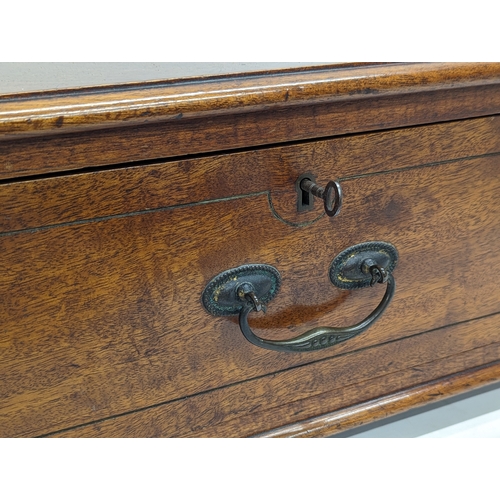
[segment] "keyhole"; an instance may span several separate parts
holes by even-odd
[[[309,173],[301,175],[296,181],[297,201],[297,212],[304,212],[309,211],[314,209],[314,196],[309,192],[301,188],[301,182],[305,179],[315,182],[315,176]]]

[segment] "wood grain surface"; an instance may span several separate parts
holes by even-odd
[[[317,219],[323,212],[321,203],[316,201],[315,210],[297,213],[295,183],[300,175],[310,171],[322,186],[332,179],[342,180],[357,176],[449,161],[454,159],[492,154],[500,151],[500,116],[440,124],[431,126],[357,135],[290,146],[283,146],[230,154],[215,155],[209,157],[157,163],[141,166],[6,183],[0,189],[0,232],[18,231],[102,217],[109,217],[132,212],[141,212],[268,191],[275,214],[291,224],[304,224]]]
[[[234,149],[323,137],[454,120],[500,113],[500,65],[492,64],[431,64],[377,66],[358,68],[321,70],[253,78],[234,79],[178,85],[145,87],[139,89],[23,99],[0,100],[0,177],[8,178],[62,171]]]
[[[400,413],[402,409],[415,408],[434,402],[439,401],[471,389],[487,385],[500,379],[500,363],[496,362],[461,372],[414,387],[390,394],[377,399],[313,419],[262,434],[255,437],[316,437],[329,436],[351,428]]]
[[[500,352],[500,261],[497,250],[500,246],[500,64],[401,63],[321,67],[265,73],[155,82],[0,96],[0,436],[139,437],[322,436],[498,379]],[[317,326],[348,326],[367,316],[379,304],[385,286],[349,291],[334,288],[327,276],[333,258],[349,246],[371,240],[389,241],[399,250],[395,298],[378,322],[360,336],[328,349],[309,353],[280,353],[257,348],[245,340],[234,317],[213,318],[203,307],[200,295],[210,279],[224,270],[248,263],[268,263],[281,271],[282,287],[265,314],[251,313],[250,324],[260,337],[287,340]],[[333,179],[340,180],[344,194],[342,213],[334,219],[323,216],[320,202],[309,212],[297,214],[295,180],[307,171],[322,185]]]
[[[17,134],[41,134],[51,130],[59,133],[90,128],[104,128],[121,125],[125,122],[134,125],[174,119],[225,114],[231,111],[239,113],[258,110],[269,107],[290,107],[296,105],[366,97],[370,98],[372,94],[383,95],[421,92],[451,88],[500,84],[500,63],[425,63],[421,64],[393,64],[385,66],[322,69],[281,74],[252,77],[247,76],[174,85],[148,85],[139,89],[121,89],[87,93],[81,92],[57,96],[52,95],[35,99],[7,98],[1,99],[0,118],[0,137],[11,137]]]
[[[45,434],[194,395],[322,360],[498,312],[499,284],[493,277],[500,272],[498,256],[492,250],[499,245],[500,181],[498,177],[499,156],[492,154],[480,157],[364,175],[343,180],[345,198],[342,216],[299,227],[284,223],[271,211],[267,192],[180,207],[152,209],[144,213],[130,212],[18,233],[3,233],[0,238],[0,250],[4,267],[0,279],[1,352],[0,383],[0,430],[4,436]],[[381,239],[395,244],[401,257],[395,273],[398,289],[392,304],[376,325],[355,339],[328,350],[305,354],[276,353],[253,347],[243,338],[233,318],[214,318],[205,312],[199,300],[205,284],[218,272],[247,263],[268,263],[278,268],[283,278],[282,290],[270,305],[266,316],[252,315],[251,324],[262,337],[289,338],[317,325],[349,325],[367,315],[379,301],[384,287],[350,292],[337,290],[328,282],[328,268],[335,255],[352,244]],[[463,338],[450,334],[451,343],[463,352],[498,342],[495,325]],[[436,359],[436,346],[421,347],[414,365]],[[351,374],[337,378],[341,386],[351,383]],[[96,200],[79,197],[81,204],[93,205]],[[475,343],[459,347],[467,338]],[[321,383],[311,382],[317,390]]]
[[[262,437],[299,437],[328,435],[418,405],[455,394],[500,378],[497,360],[500,354],[499,331],[498,325],[500,319],[497,315],[452,326],[341,356],[336,356],[319,362],[267,376],[144,410],[114,417],[53,434],[57,437],[235,437],[252,436],[266,430]],[[479,347],[485,341],[498,341]],[[456,374],[448,380],[448,374]],[[483,367],[492,361],[492,365]]]

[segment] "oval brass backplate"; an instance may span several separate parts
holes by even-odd
[[[335,257],[330,267],[329,275],[332,283],[336,286],[343,289],[353,289],[366,287],[370,285],[372,278],[363,268],[364,262],[371,262],[385,269],[388,273],[392,273],[397,263],[398,257],[398,253],[395,247],[390,243],[379,241],[371,241],[358,244],[348,248]]]
[[[209,313],[215,316],[223,316],[236,315],[246,303],[245,299],[238,296],[238,290],[242,285],[249,284],[257,297],[258,297],[261,304],[266,304],[273,299],[278,292],[281,281],[281,277],[277,269],[269,265],[261,264],[250,264],[227,270],[214,277],[207,285],[202,295],[202,301],[204,306]]]

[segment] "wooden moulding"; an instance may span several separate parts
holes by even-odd
[[[442,400],[475,388],[494,383],[500,379],[500,362],[495,362],[485,366],[477,367],[394,393],[347,408],[280,428],[254,436],[255,437],[278,438],[291,437],[321,437],[328,436],[399,413],[406,410],[420,407],[429,403]]]
[[[24,98],[3,97],[0,101],[0,178],[6,178],[196,154],[377,130],[500,114],[500,64],[427,63],[423,64],[393,64],[368,66],[307,68],[301,71],[197,81],[189,83],[160,83],[45,94]]]
[[[364,98],[383,95],[429,91],[500,83],[500,64],[426,63],[420,64],[397,64],[384,66],[341,68],[332,67],[293,73],[280,73],[253,77],[248,75],[221,80],[198,81],[191,83],[146,85],[130,89],[126,87],[117,90],[104,87],[95,92],[82,91],[66,95],[62,92],[48,97],[4,99],[0,109],[0,136],[7,137],[29,134],[43,134],[49,131],[64,132],[124,125],[137,125],[165,120],[260,110],[269,108]]]

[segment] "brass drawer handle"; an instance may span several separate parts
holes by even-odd
[[[391,273],[397,264],[398,255],[395,246],[385,242],[368,242],[350,247],[339,254],[333,261],[330,267],[329,276],[332,283],[339,288],[350,289],[372,286],[376,283],[387,283],[386,291],[380,303],[365,319],[354,325],[346,327],[320,327],[312,329],[297,337],[286,341],[275,341],[261,338],[254,334],[248,323],[248,316],[253,311],[265,311],[265,306],[278,292],[281,280],[278,270],[271,266],[262,264],[246,265],[220,273],[210,281],[202,295],[202,301],[207,311],[216,316],[239,314],[240,329],[247,340],[256,346],[271,350],[287,352],[307,352],[326,348],[347,340],[365,331],[383,314],[395,294],[395,280]]]

